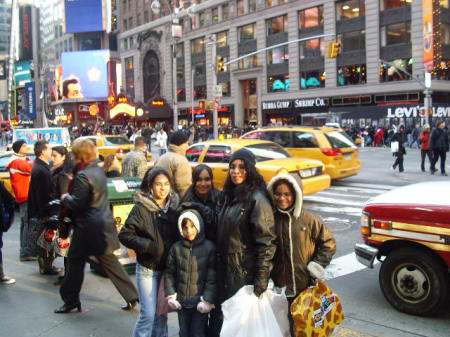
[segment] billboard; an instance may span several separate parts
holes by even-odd
[[[423,53],[424,65],[425,71],[430,72],[433,70],[434,64],[434,59],[433,36],[433,0],[423,0],[422,6],[423,8]]]
[[[91,32],[104,30],[103,13],[103,7],[102,0],[65,0],[65,10],[66,32],[69,33]]]
[[[14,68],[14,74],[15,86],[18,87],[23,87],[27,82],[31,81],[31,62],[29,61],[20,61],[15,63]]]
[[[7,78],[7,74],[6,61],[4,60],[0,60],[0,80],[3,80]]]
[[[19,53],[19,60],[29,60],[33,59],[33,54],[32,47],[33,43],[32,38],[32,7],[28,5],[23,5],[25,6],[20,6],[19,10],[20,30]]]
[[[92,51],[88,51],[66,52],[62,53],[62,78],[60,87],[60,91],[62,99],[106,99],[108,96],[108,74],[107,65],[110,58],[109,50],[96,50]]]
[[[29,82],[25,84],[25,91],[26,105],[27,109],[26,110],[29,119],[35,119],[36,117],[36,93],[35,82]]]

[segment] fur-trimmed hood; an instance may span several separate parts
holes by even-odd
[[[292,186],[295,193],[295,199],[293,207],[288,211],[296,220],[301,216],[303,203],[303,193],[300,180],[296,176],[289,174],[280,174],[273,177],[270,181],[267,188],[270,196],[273,202],[276,209],[282,212],[287,212],[277,208],[276,203],[274,197],[274,192],[273,188],[275,183],[281,180],[285,181]]]
[[[204,224],[202,217],[198,211],[194,209],[187,209],[183,211],[182,212],[178,219],[178,227],[181,237],[185,238],[184,237],[184,236],[182,228],[182,221],[186,218],[192,221],[197,230],[197,235],[195,239],[193,240],[193,244],[199,243],[203,241],[205,237]]]
[[[152,198],[150,194],[141,192],[142,191],[137,191],[134,195],[134,199],[135,203],[139,203],[141,204],[151,212],[157,212],[161,210],[160,206],[156,203],[156,201]],[[178,208],[180,201],[179,197],[177,193],[173,191],[171,191],[168,198],[169,206],[170,209],[175,210]]]

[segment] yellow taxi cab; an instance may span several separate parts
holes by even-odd
[[[324,167],[322,163],[316,160],[296,158],[292,157],[289,153],[276,143],[262,140],[226,139],[228,140],[213,140],[194,144],[189,147],[186,152],[186,157],[193,167],[200,163],[204,163],[212,168],[214,177],[214,186],[222,190],[228,171],[228,166],[232,153],[242,148],[245,148],[254,154],[257,162],[256,167],[259,172],[263,177],[267,184],[274,175],[281,173],[287,173],[299,175],[302,182],[305,195],[310,195],[329,188],[330,184],[330,176],[324,173]]]
[[[318,160],[322,162],[325,166],[325,172],[330,175],[331,179],[339,179],[355,175],[359,173],[361,169],[361,162],[359,158],[359,152],[357,147],[348,135],[341,129],[332,127],[286,126],[287,127],[264,128],[252,131],[241,136],[241,139],[259,139],[273,141],[281,146],[294,157],[307,158]]]
[[[6,188],[14,197],[14,193],[11,186],[9,170],[8,172],[7,167],[11,160],[14,153],[13,151],[9,151],[0,154],[0,177],[1,181],[3,181]],[[34,161],[35,157],[34,153],[28,153],[27,156],[31,162]]]
[[[79,137],[79,139],[88,139],[92,140],[97,147],[100,159],[102,160],[109,155],[115,155],[121,161],[126,153],[134,149],[134,144],[127,138],[123,136],[115,135],[93,135],[91,136],[87,136]],[[147,160],[151,160],[151,156],[150,152],[147,152]]]

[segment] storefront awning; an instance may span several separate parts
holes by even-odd
[[[118,103],[114,108],[110,109],[110,119],[113,119],[118,116],[121,116],[125,114],[130,116],[131,117],[135,117],[136,115],[135,107],[129,104],[125,103]]]

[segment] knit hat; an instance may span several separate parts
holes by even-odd
[[[22,139],[18,139],[20,140],[15,141],[12,146],[12,148],[15,153],[19,153],[20,150],[24,143],[25,145],[26,141]]]
[[[172,144],[178,146],[188,142],[188,140],[184,132],[182,131],[176,131],[171,135],[170,140],[170,144]]]
[[[237,151],[233,153],[230,160],[230,165],[234,160],[238,159],[243,160],[245,164],[247,167],[254,166],[256,163],[256,159],[253,153],[248,150],[244,148],[242,148]]]

